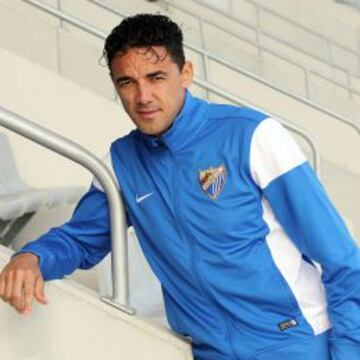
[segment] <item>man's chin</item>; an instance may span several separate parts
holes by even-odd
[[[167,131],[160,131],[144,129],[139,129],[141,133],[143,133],[144,135],[156,137],[162,136],[161,135],[165,132]]]
[[[142,134],[150,136],[157,136],[160,131],[159,132],[156,128],[147,126],[137,126],[138,129]]]
[[[150,136],[158,137],[162,135],[166,132],[168,131],[171,126],[171,125],[168,127],[164,128],[160,128],[150,127],[152,128],[146,127],[138,127],[139,130],[144,134]]]

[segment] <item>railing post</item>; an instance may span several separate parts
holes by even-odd
[[[347,76],[347,82],[349,94],[349,100],[352,100],[353,96],[353,93],[352,84],[350,71],[348,71],[346,72]],[[359,57],[360,59],[360,55],[359,53]]]
[[[260,11],[258,7],[256,5],[256,41],[258,57],[259,68],[259,72],[261,76],[264,76],[264,65],[263,50],[264,50],[261,44],[262,31],[260,21]]]
[[[205,81],[209,82],[209,61],[208,57],[206,53],[202,53],[203,65],[204,69],[204,77]],[[203,49],[206,49],[205,37],[203,23],[199,17],[199,24],[200,34],[202,46]],[[205,98],[208,99],[209,99],[209,91],[206,90],[205,93]]]
[[[230,14],[234,13],[234,11],[233,0],[228,0],[228,9],[230,13]]]
[[[332,45],[329,39],[326,39],[327,46],[328,52],[328,58],[329,62],[331,65],[335,65],[334,62],[333,56]]]
[[[302,68],[304,69],[305,83],[305,90],[306,98],[309,99],[310,99],[310,80],[309,82],[310,70],[306,67]]]
[[[57,54],[57,69],[59,74],[63,73],[62,72],[61,52],[60,39],[61,34],[60,33],[63,28],[63,21],[60,17],[59,22],[59,27],[56,32],[56,36]],[[62,7],[61,0],[57,0],[57,9],[60,11],[62,11]]]
[[[358,76],[360,76],[360,26],[357,31],[358,37],[357,35],[358,39]],[[359,7],[359,17],[360,15],[360,5]]]

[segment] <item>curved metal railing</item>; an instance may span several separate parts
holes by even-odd
[[[112,297],[106,297],[101,300],[129,314],[135,313],[129,306],[129,285],[128,262],[127,243],[126,239],[127,235],[127,226],[125,212],[123,202],[119,192],[117,183],[108,169],[101,160],[96,157],[87,150],[72,141],[49,130],[31,121],[0,106],[0,125],[69,159],[83,166],[93,173],[102,185],[104,190],[107,195],[111,222],[112,266],[112,275],[113,293]]]

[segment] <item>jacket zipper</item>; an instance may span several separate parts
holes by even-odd
[[[204,282],[196,265],[199,259],[197,248],[195,243],[191,239],[191,233],[190,236],[186,236],[185,232],[186,226],[186,222],[183,217],[182,212],[178,209],[180,208],[179,193],[180,188],[179,181],[179,167],[175,155],[171,153],[174,162],[175,176],[174,187],[177,191],[174,192],[176,195],[174,203],[174,212],[177,217],[180,226],[177,226],[177,229],[182,238],[187,242],[189,247],[191,251],[191,267],[199,288],[203,295],[213,307],[217,310],[217,312],[223,320],[229,344],[229,349],[228,353],[232,355],[231,356],[233,360],[237,360],[236,353],[233,342],[232,337],[231,324],[230,326],[227,320],[227,316],[213,299],[211,295],[206,289]]]

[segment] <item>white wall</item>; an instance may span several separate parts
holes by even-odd
[[[8,304],[0,303],[0,315],[3,332],[0,337],[0,358],[8,360],[88,360],[111,359],[134,360],[190,360],[192,357],[190,345],[175,335],[171,331],[147,322],[139,317],[128,315],[100,301],[97,294],[69,280],[47,282],[45,291],[49,300],[49,304],[45,306],[35,304],[31,316],[18,315]],[[2,269],[10,254],[8,249],[0,246],[0,270]]]

